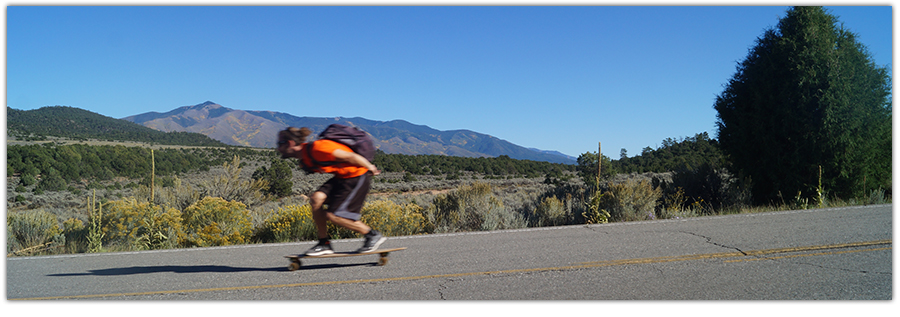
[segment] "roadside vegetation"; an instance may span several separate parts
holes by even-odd
[[[239,150],[232,153],[216,148],[191,150],[184,162],[201,161],[192,170],[159,172],[150,180],[151,165],[159,166],[165,150],[154,151],[157,164],[150,164],[149,149],[133,147],[128,150],[146,154],[133,156],[135,166],[145,169],[146,178],[130,171],[104,178],[94,177],[80,178],[76,181],[46,177],[49,173],[39,170],[33,176],[14,169],[7,178],[7,255],[12,256],[68,253],[128,251],[315,240],[315,230],[306,196],[327,179],[328,175],[306,174],[297,168],[295,161],[278,158],[272,150]],[[486,174],[465,170],[435,175],[429,165],[418,165],[417,174],[403,170],[383,173],[377,177],[363,211],[364,221],[391,236],[665,219],[679,219],[699,216],[787,209],[886,203],[890,201],[889,190],[873,191],[867,196],[850,199],[828,198],[820,202],[797,197],[763,206],[751,206],[746,185],[723,170],[705,162],[690,163],[674,171],[656,170],[644,173],[615,173],[620,163],[603,156],[603,173],[597,178],[597,154],[589,152],[580,156],[578,166],[533,162],[521,162],[507,158],[451,158],[473,167],[478,161],[490,165],[508,165],[507,171],[524,170],[526,174]],[[699,138],[685,138],[645,154],[690,147]],[[74,151],[72,147],[40,145],[40,149],[49,153],[44,160]],[[333,238],[354,238],[357,234],[331,226],[330,231]],[[423,158],[390,155],[393,159],[418,164]],[[82,146],[87,153],[112,149],[105,146]],[[40,184],[49,181],[60,183],[52,187]],[[246,158],[233,153],[248,154]],[[542,168],[529,169],[536,164]]]
[[[427,155],[411,156],[378,152],[374,163],[385,172],[376,178],[362,213],[365,221],[390,236],[685,218],[737,213],[891,203],[891,93],[889,68],[874,66],[864,48],[821,7],[798,7],[790,9],[777,28],[764,33],[717,100],[719,140],[702,133],[691,137],[664,140],[659,148],[645,148],[640,155],[629,157],[623,149],[617,161],[596,152],[582,153],[574,165],[518,160],[503,156],[494,158],[467,158]],[[204,143],[181,142],[181,135],[172,135],[180,146],[160,148],[156,140],[141,146],[72,144],[57,141],[40,144],[7,144],[7,255],[12,256],[161,249],[313,240],[315,231],[306,195],[328,179],[329,175],[307,175],[298,169],[295,161],[282,160],[273,150],[218,146],[182,147]],[[10,125],[7,135],[35,141],[47,140],[33,125]],[[334,239],[356,237],[355,233],[334,227],[328,229]]]

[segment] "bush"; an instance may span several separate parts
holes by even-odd
[[[660,219],[679,219],[699,216],[703,214],[703,209],[699,200],[692,204],[687,204],[688,197],[686,196],[683,188],[678,187],[671,193],[665,195],[663,204],[660,209],[659,216]]]
[[[532,222],[529,225],[533,227],[556,226],[570,224],[572,220],[572,215],[563,201],[553,196],[543,198],[535,209]]]
[[[67,253],[81,253],[86,251],[88,243],[87,241],[88,229],[82,220],[75,218],[70,218],[63,222],[63,233],[65,237]]]
[[[530,227],[552,226],[591,223],[603,223],[608,220],[601,215],[603,211],[596,210],[598,214],[594,214],[595,206],[591,204],[592,193],[596,192],[595,186],[585,186],[576,180],[576,182],[562,182],[549,188],[533,199],[534,205],[524,211]]]
[[[882,204],[889,203],[890,199],[885,197],[885,192],[883,189],[879,188],[880,189],[872,190],[866,200],[866,204],[868,205],[877,204]]]
[[[187,237],[185,243],[189,246],[198,246],[202,247],[240,244],[248,242],[252,232],[251,218],[245,204],[235,201],[230,201],[217,197],[205,197],[200,201],[186,208],[183,213],[183,223]]]
[[[26,186],[30,186],[36,183],[36,180],[32,174],[22,174],[21,178],[20,179],[21,185]]]
[[[471,185],[464,185],[449,193],[436,196],[432,207],[425,214],[436,232],[481,231],[525,227],[525,221],[521,216],[506,209],[499,198],[493,195],[491,186],[485,183],[476,182]]]
[[[429,228],[423,214],[423,208],[415,204],[409,203],[410,204],[399,205],[391,201],[383,200],[368,203],[363,207],[361,221],[374,228],[386,236],[413,235],[427,233]]]
[[[103,205],[103,212],[101,229],[104,236],[104,241],[109,245],[132,250],[164,249],[177,247],[182,241],[185,235],[182,225],[181,212],[173,208],[164,209],[158,205],[152,205],[148,202],[138,202],[133,198],[109,202]]]
[[[267,186],[262,190],[266,193],[279,198],[289,196],[292,192],[293,182],[291,181],[293,173],[291,161],[280,159],[272,160],[268,169],[262,165],[252,174],[252,179],[257,180],[263,180],[267,182]]]
[[[653,187],[648,180],[628,180],[621,183],[610,184],[607,192],[602,193],[599,199],[599,208],[608,212],[612,221],[632,221],[650,219],[655,219],[655,213],[656,202],[661,196],[661,190],[657,187]]]
[[[14,212],[7,214],[7,253],[22,254],[34,254],[53,247],[65,245],[65,237],[60,229],[57,217],[51,213],[41,210],[34,211]]]
[[[680,169],[674,172],[672,179],[671,190],[667,190],[667,196],[673,195],[677,196],[679,190],[690,199],[682,203],[701,207],[694,211],[702,214],[711,215],[729,206],[740,205],[749,201],[748,196],[742,189],[736,179],[730,177],[721,170],[710,164],[703,164],[697,167]],[[683,208],[691,208],[684,204]]]
[[[40,183],[38,183],[37,188],[42,190],[49,191],[60,191],[66,188],[67,185],[65,180],[56,172],[51,172],[42,179]]]
[[[250,206],[260,204],[265,200],[265,196],[262,191],[269,186],[268,182],[264,180],[247,180],[241,174],[242,170],[242,166],[240,157],[234,156],[231,162],[225,162],[222,166],[224,171],[210,180],[206,180],[199,184],[201,188],[201,196],[206,197],[219,197],[229,201],[238,201]]]
[[[154,191],[153,200],[154,204],[162,205],[181,210],[186,208],[200,200],[201,193],[188,184],[184,184],[183,179],[176,177],[172,177],[172,185],[167,187],[155,186]],[[139,185],[133,192],[135,197],[141,200],[150,200],[151,192],[149,186]]]
[[[312,240],[316,239],[316,228],[312,217],[310,205],[290,205],[279,208],[276,213],[266,220],[261,231],[259,239],[263,241],[283,242],[299,240]]]

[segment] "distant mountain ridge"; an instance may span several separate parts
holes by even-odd
[[[78,108],[62,106],[50,106],[32,110],[19,110],[7,107],[7,135],[27,137],[32,136],[46,136],[63,137],[77,139],[90,139],[147,142],[172,145],[212,146],[225,146],[227,145],[202,134],[179,131],[165,132],[153,129],[131,122],[105,116]]]
[[[268,111],[247,111],[228,108],[210,101],[198,105],[181,107],[164,113],[150,112],[127,117],[122,119],[162,131],[183,131],[200,133],[227,144],[263,148],[271,148],[275,146],[277,132],[289,126],[308,127],[316,134],[332,123],[337,123],[361,128],[373,137],[377,148],[387,153],[412,155],[429,154],[471,157],[494,157],[505,155],[515,159],[520,159],[558,163],[575,164],[575,158],[553,151],[545,151],[526,148],[492,136],[468,130],[440,131],[424,125],[417,125],[403,120],[379,121],[356,117],[352,118],[344,118],[298,117],[287,113]]]

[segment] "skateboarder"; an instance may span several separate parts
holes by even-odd
[[[380,174],[379,170],[363,156],[356,153],[347,146],[335,141],[324,139],[306,142],[306,138],[311,134],[311,130],[305,127],[301,128],[291,127],[279,132],[277,150],[282,154],[282,158],[297,158],[306,169],[321,173],[329,173],[335,175],[315,191],[310,197],[312,215],[316,226],[319,243],[304,253],[309,256],[334,254],[327,231],[327,221],[364,235],[365,241],[363,245],[357,252],[363,253],[375,251],[386,239],[382,234],[360,221],[362,206],[371,185],[372,176]],[[322,162],[335,162],[339,164],[317,166],[315,161]],[[322,208],[328,204],[328,209]]]

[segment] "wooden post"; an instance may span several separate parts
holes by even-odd
[[[154,152],[152,148],[151,149],[151,176],[150,197],[150,201],[151,205],[153,204],[155,196],[154,197],[155,191],[155,163]]]
[[[600,142],[598,142],[598,166],[597,185],[599,186],[600,181],[602,173],[601,174],[602,156],[602,151],[601,153],[602,143]]]

